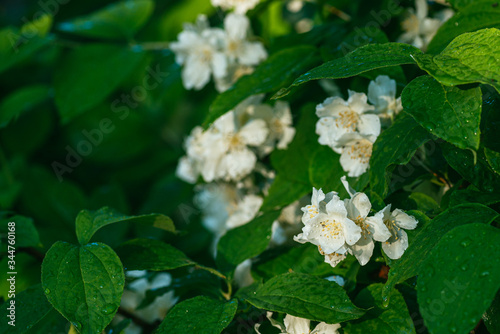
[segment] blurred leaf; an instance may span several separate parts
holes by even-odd
[[[210,17],[216,10],[213,5],[205,0],[184,0],[175,2],[165,11],[160,19],[159,26],[160,40],[173,40],[182,29],[184,23],[191,23],[195,22],[198,16],[202,13]]]
[[[455,332],[459,331],[466,332],[472,331],[494,299],[496,294],[500,287],[500,229],[482,224],[470,224],[465,226],[460,226],[447,233],[430,252],[422,265],[426,269],[418,276],[417,287],[419,308],[429,331],[434,333]],[[434,314],[437,306],[440,310],[439,315]]]
[[[460,204],[473,203],[480,203],[486,205],[490,205],[495,204],[500,202],[500,193],[490,193],[478,191],[471,189],[466,189],[460,190],[455,191],[451,194],[450,201],[450,207],[455,206]]]
[[[271,278],[263,285],[258,288],[254,294],[250,294],[246,297],[248,302],[258,308],[276,312],[280,312],[303,318],[324,322],[332,324],[360,318],[364,314],[364,310],[357,308],[350,300],[343,288],[336,283],[311,275],[296,273],[288,273]]]
[[[280,88],[287,85],[298,75],[317,63],[316,48],[309,46],[298,46],[282,50],[272,55],[265,61],[257,67],[253,73],[242,77],[228,90],[218,95],[210,107],[210,111],[204,123],[207,126],[225,113],[232,109],[249,96],[264,93],[275,92]]]
[[[477,2],[477,0],[447,0],[448,3],[452,5],[455,9],[461,10],[462,8],[466,7],[471,4],[475,2]]]
[[[389,276],[383,290],[383,294],[384,302],[387,302],[390,294],[396,284],[424,272],[426,267],[423,264],[431,251],[446,233],[458,226],[480,222],[486,224],[490,223],[500,215],[493,210],[480,204],[465,204],[459,206],[453,207],[445,211],[433,219],[431,223],[421,229],[411,242],[408,248],[400,259],[393,261],[389,272]]]
[[[464,90],[454,87],[443,86],[433,78],[429,76],[422,76],[415,79],[406,86],[402,93],[402,102],[404,110],[409,114],[423,127],[436,136],[449,142],[462,149],[472,149],[476,150],[479,149],[481,108],[482,101],[480,87]]]
[[[155,3],[151,0],[124,0],[110,5],[92,14],[77,18],[71,21],[65,22],[58,25],[60,31],[71,33],[82,36],[89,37],[111,39],[120,39],[122,38],[129,39],[147,22],[153,11]]]
[[[485,157],[490,166],[492,170],[498,174],[500,174],[500,153],[489,149],[484,147],[484,151]]]
[[[383,200],[389,191],[389,184],[391,177],[391,173],[397,164],[404,164],[409,162],[419,147],[429,140],[429,136],[425,130],[420,126],[409,116],[403,114],[398,116],[394,123],[378,137],[373,147],[373,152],[370,161],[370,168],[369,170],[371,190],[375,193]]]
[[[493,333],[500,332],[500,291],[498,291],[495,298],[488,309],[487,309],[482,318],[486,326],[490,333]]]
[[[7,235],[10,230],[8,224],[10,222],[15,222],[14,230],[15,228],[15,247],[38,247],[41,245],[37,229],[36,229],[32,219],[30,218],[18,215],[6,218],[0,220],[0,233]]]
[[[445,142],[440,145],[444,156],[449,165],[455,170],[466,180],[470,182],[481,190],[488,192],[498,191],[500,188],[500,176],[492,170],[485,157],[482,151],[475,152],[468,150],[463,150]]]
[[[455,15],[445,22],[439,29],[429,44],[427,51],[428,54],[437,54],[447,47],[447,46],[454,38],[467,32],[472,32],[481,29],[494,27],[499,28],[500,26],[500,7],[497,6],[497,0],[477,0],[465,7],[461,8],[460,12]]]
[[[123,215],[108,207],[104,207],[95,211],[81,210],[76,219],[76,232],[78,240],[82,245],[88,243],[96,231],[107,225],[119,222],[125,223],[126,222],[137,223],[162,229],[171,232],[175,232],[175,227],[172,220],[168,217],[160,214],[152,214],[136,216],[129,216]]]
[[[472,33],[466,33],[457,37],[439,54],[434,56],[428,55],[418,55],[415,58],[419,66],[444,85],[451,86],[473,83],[477,82],[490,85],[500,92],[500,60],[497,56],[500,52],[500,30],[492,28],[480,30]]]
[[[0,104],[0,128],[7,126],[12,119],[16,119],[20,114],[33,108],[44,101],[49,97],[50,88],[45,85],[33,85],[31,86],[27,86],[20,89],[7,96]]]
[[[284,207],[290,204],[306,195],[312,191],[312,189],[310,185],[289,180],[285,177],[278,173],[270,187],[262,205],[261,208],[262,211],[276,210]]]
[[[46,13],[45,13],[39,17],[31,22],[28,22],[23,25],[20,30],[21,35],[31,38],[34,36],[42,37],[42,38],[46,36],[49,32],[52,26],[53,20],[52,16]]]
[[[361,291],[355,298],[355,304],[358,306],[368,310],[366,314],[360,319],[348,323],[346,327],[343,327],[344,333],[348,334],[377,333],[385,334],[400,333],[416,333],[413,323],[403,296],[396,290],[391,291],[391,296],[389,307],[384,307],[381,294],[382,292],[383,284],[372,284]]]
[[[219,334],[230,324],[234,317],[239,303],[234,299],[226,302],[216,300],[203,296],[198,296],[175,305],[173,309],[167,313],[167,315],[155,333],[160,334],[168,334],[172,333],[185,334],[197,333],[210,334]]]
[[[40,284],[37,284],[19,293],[12,299],[7,300],[4,304],[0,313],[3,320],[0,324],[0,332],[6,334],[27,334],[50,333],[59,333],[65,329],[67,322],[50,304],[45,296]],[[16,326],[12,326],[7,323],[11,321],[8,308],[12,300],[14,302],[15,316],[15,322]]]
[[[38,31],[34,31],[34,35],[25,33],[24,35],[17,29],[8,27],[0,30],[0,73],[11,67],[24,61],[51,42],[53,38],[49,36],[41,38],[43,37],[38,36]]]
[[[118,257],[110,247],[100,243],[94,243],[81,246],[77,246],[63,242],[56,242],[47,253],[42,265],[42,284],[46,297],[55,308],[68,319],[80,333],[89,334],[100,333],[112,320],[118,309],[123,291],[125,279],[122,265]]]
[[[245,260],[258,255],[266,249],[270,241],[272,230],[272,224],[278,217],[281,211],[271,211],[253,219],[251,222],[228,231],[219,241],[217,247],[217,255],[216,262],[223,273],[231,272],[236,266]]]
[[[130,240],[122,244],[118,247],[115,250],[122,262],[125,270],[141,270],[164,271],[191,265],[195,265],[196,263],[192,261],[182,252],[170,245],[158,240],[141,238]]]
[[[369,44],[361,47],[348,54],[344,58],[335,59],[311,70],[297,78],[287,89],[283,89],[276,94],[274,98],[282,97],[286,95],[290,92],[291,88],[313,80],[326,79],[336,79],[352,77],[368,71],[380,68],[405,64],[415,64],[414,56],[422,54],[420,50],[408,44],[396,43],[387,43],[385,44]]]
[[[63,123],[67,123],[73,117],[99,104],[121,84],[141,62],[144,54],[131,49],[115,45],[89,44],[72,50],[63,60],[54,75],[55,95],[56,104],[62,119]]]

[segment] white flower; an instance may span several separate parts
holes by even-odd
[[[199,15],[196,26],[185,24],[185,30],[178,35],[178,41],[170,43],[170,48],[175,54],[177,63],[183,65],[182,76],[183,83],[186,89],[194,89],[198,90],[204,87],[210,79],[211,74],[216,78],[223,78],[226,74],[228,65],[226,56],[222,49],[226,35],[223,29],[209,28],[206,17],[202,15]]]
[[[121,302],[121,307],[129,312],[134,314],[148,323],[152,323],[158,320],[162,320],[165,316],[168,310],[176,303],[177,299],[174,295],[173,291],[168,292],[156,298],[152,303],[145,307],[137,310],[137,307],[141,304],[145,297],[147,291],[167,287],[171,284],[172,280],[170,273],[157,273],[151,282],[145,277],[139,278],[130,283],[124,291]]]
[[[211,0],[212,5],[215,6],[219,6],[223,9],[227,10],[230,9],[234,9],[235,12],[239,14],[244,14],[249,10],[253,9],[260,1],[261,0]]]
[[[374,107],[367,103],[367,96],[363,93],[357,93],[349,90],[349,99],[346,101],[339,97],[330,97],[316,107],[316,115],[320,118],[316,125],[316,132],[319,136],[319,143],[323,145],[327,145],[340,154],[342,145],[338,142],[347,135],[358,132],[362,135],[377,137],[380,133],[380,119],[375,115],[365,113],[374,110]]]
[[[202,210],[202,223],[206,228],[214,233],[217,238],[221,236],[229,229],[246,224],[256,216],[263,201],[262,197],[250,193],[245,189],[237,189],[234,185],[222,183],[213,183],[197,186],[196,190],[197,192],[194,199],[196,206]]]
[[[232,180],[239,180],[250,173],[253,169],[257,160],[255,153],[249,149],[249,146],[257,147],[264,143],[269,132],[266,125],[265,121],[259,119],[255,120],[251,120],[240,128],[237,127],[234,111],[230,111],[219,118],[213,123],[212,127],[208,130],[219,138],[218,143],[210,149],[210,155],[207,159],[210,170],[209,174],[214,176],[214,178],[205,178],[205,181],[209,182],[215,179]]]
[[[226,34],[225,45],[225,54],[230,62],[237,62],[238,64],[250,66],[259,64],[263,60],[267,58],[267,53],[261,42],[251,42],[246,39],[249,31],[250,23],[249,19],[246,16],[237,14],[230,14],[225,17],[224,24]]]
[[[382,248],[388,257],[392,259],[399,259],[408,247],[408,238],[407,233],[402,229],[415,229],[418,223],[418,221],[413,217],[398,209],[391,212],[391,205],[389,204],[381,211],[383,214],[383,221],[392,235],[386,242],[382,243]]]
[[[270,321],[272,325],[280,330],[282,332],[279,334],[337,334],[341,324],[327,324],[321,321],[311,332],[310,325],[310,320],[302,318],[297,317],[287,314],[284,319],[284,325],[283,325],[272,318],[272,312],[267,312],[267,317]],[[255,328],[256,332],[260,334],[259,330],[260,324],[256,324]]]
[[[326,204],[320,203],[314,203],[310,206],[303,208],[305,220],[303,220],[305,225],[302,229],[302,233],[294,237],[294,240],[301,243],[309,242],[318,246],[320,252],[327,254],[345,252],[345,245],[354,245],[361,237],[361,228],[348,218],[346,209],[343,201],[334,193],[331,198]],[[324,196],[321,190],[317,192],[317,200]]]
[[[357,177],[365,173],[369,167],[369,163],[372,153],[373,144],[376,139],[374,136],[362,136],[358,134],[353,134],[343,138],[345,139],[339,142],[344,146],[341,152],[340,163],[344,171],[348,172],[348,177]]]
[[[302,217],[299,201],[296,201],[281,210],[280,215],[277,220],[273,222],[272,229],[272,234],[271,241],[276,245],[281,245],[286,243],[287,241],[292,240],[292,236],[300,232],[302,224],[301,223],[301,215]]]
[[[356,223],[361,229],[361,237],[355,244],[348,247],[350,252],[356,257],[361,265],[367,264],[373,254],[374,244],[373,240],[380,241],[384,241],[388,240],[391,234],[383,222],[383,213],[379,212],[375,216],[367,217],[371,209],[371,204],[367,195],[363,193],[353,191],[353,190],[348,183],[344,175],[341,180],[349,194],[351,198],[344,200],[345,206],[347,210],[347,217]]]
[[[428,13],[428,9],[427,0],[416,0],[415,2],[416,12],[411,9],[409,15],[402,23],[402,27],[405,32],[399,37],[398,42],[407,43],[419,48],[424,51],[426,50],[427,46],[434,36],[439,28],[451,15],[452,11],[448,9],[441,13],[440,18],[431,18],[427,17]]]
[[[263,119],[266,123],[269,130],[269,134],[265,142],[258,148],[261,156],[267,155],[273,151],[276,146],[279,149],[286,149],[295,136],[295,129],[292,125],[292,117],[288,103],[283,101],[276,101],[274,108],[266,104],[255,105],[250,111],[251,117],[254,119]]]
[[[375,106],[375,111],[381,119],[384,125],[388,125],[395,115],[399,113],[402,109],[401,97],[396,98],[396,81],[391,79],[388,76],[382,75],[369,83],[368,92],[368,101]]]

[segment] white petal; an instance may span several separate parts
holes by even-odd
[[[398,236],[397,240],[391,241],[394,239],[392,238],[389,239],[390,242],[386,242],[382,243],[382,248],[388,257],[392,259],[398,259],[402,256],[404,252],[408,247],[408,238],[406,233],[403,229],[398,231]]]
[[[182,75],[183,83],[186,89],[193,89],[199,90],[207,84],[210,79],[210,69],[209,65],[192,56],[189,56],[186,62],[182,71]]]
[[[280,149],[285,149],[287,148],[289,143],[293,140],[294,137],[296,132],[295,128],[291,127],[285,127],[281,138],[277,144],[277,148]]]
[[[267,136],[269,132],[265,121],[260,119],[256,119],[258,120],[253,120],[249,122],[240,130],[238,134],[243,140],[244,144],[252,146],[256,146],[260,145],[265,142]]]
[[[364,162],[360,160],[355,156],[353,156],[350,149],[345,149],[341,155],[340,159],[340,163],[343,168],[343,170],[348,172],[348,177],[357,177],[365,173],[369,166],[369,161]]]
[[[239,62],[243,65],[257,65],[263,60],[267,58],[267,53],[263,45],[259,42],[244,42],[241,47],[238,53],[238,58]]]
[[[348,90],[349,96],[349,98],[347,102],[349,105],[350,109],[354,111],[359,114],[363,114],[367,111],[374,110],[374,107],[368,104],[367,101],[368,99],[366,95],[367,94],[355,92],[350,90]]]
[[[381,125],[379,117],[377,115],[369,114],[364,114],[366,115],[361,115],[358,124],[357,128],[361,135],[369,136],[371,135],[377,137],[380,133],[381,129]]]
[[[348,201],[349,207],[346,205],[348,212],[349,218],[351,219],[366,218],[369,213],[371,209],[371,205],[370,201],[368,197],[365,193],[356,193],[354,197]]]
[[[226,180],[239,180],[243,177],[247,175],[254,169],[257,158],[253,152],[245,148],[245,149],[233,151],[230,152],[223,157],[220,164],[220,176],[224,175]]]
[[[218,52],[214,52],[212,56],[211,64],[213,72],[214,77],[217,78],[222,78],[226,76],[227,74],[228,64],[226,56],[222,53]]]
[[[393,218],[394,216],[395,223],[398,227],[411,230],[416,228],[418,223],[418,221],[412,216],[410,216],[404,212],[398,209],[396,209],[392,212]]]
[[[366,265],[369,261],[373,253],[374,245],[372,238],[368,235],[369,236],[362,236],[357,243],[351,246],[351,249],[353,254],[357,259],[362,266]]]
[[[320,206],[319,203],[325,199],[325,195],[321,188],[319,190],[313,187],[313,191],[311,199],[311,204],[314,205],[318,211]]]
[[[352,198],[356,193],[356,192],[349,184],[347,180],[346,176],[342,176],[341,179],[341,181],[344,186],[344,187],[350,196]]]
[[[329,97],[323,103],[316,105],[316,115],[319,117],[330,117],[334,116],[336,117],[342,112],[348,111],[349,107],[347,106],[346,101],[339,97]]]
[[[287,314],[284,319],[284,323],[288,334],[300,334],[309,333],[310,331],[310,320],[297,317]]]
[[[251,285],[254,281],[254,280],[251,274],[251,269],[252,263],[250,259],[247,259],[241,263],[235,268],[234,277],[235,282],[238,287],[241,288]]]
[[[329,264],[333,267],[337,267],[335,266],[337,265],[346,258],[346,255],[344,254],[332,253],[334,254],[326,254],[325,256],[325,260],[324,262]]]
[[[338,216],[342,218],[347,216],[347,211],[344,203],[338,196],[334,195],[333,195],[332,199],[326,204],[326,212],[331,215],[333,214],[337,214]],[[323,197],[324,199],[324,194]]]
[[[232,13],[229,13],[224,20],[224,27],[226,31],[231,38],[240,40],[245,39],[250,24],[249,20],[246,16]]]
[[[345,240],[348,245],[352,245],[356,243],[361,237],[361,232],[362,232],[361,228],[354,223],[354,222],[347,218],[346,218],[343,223],[344,229]]]
[[[341,326],[340,324],[327,324],[321,321],[311,333],[312,334],[339,334],[338,329],[342,327]]]
[[[373,239],[377,241],[384,242],[388,240],[391,236],[392,235],[386,226],[383,222],[383,216],[384,216],[383,212],[379,212],[372,217],[368,217],[365,219],[365,223],[368,224],[370,233],[372,234]]]
[[[181,179],[189,183],[194,184],[196,183],[198,176],[198,172],[196,168],[193,160],[186,156],[183,156],[179,161],[176,171],[176,176]]]

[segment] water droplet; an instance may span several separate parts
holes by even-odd
[[[465,239],[461,242],[461,244],[464,248],[465,247],[469,246],[472,241],[470,238],[467,238]]]
[[[484,277],[489,275],[490,273],[487,271],[485,271],[481,273],[480,276]]]
[[[46,295],[50,294],[50,292],[51,292],[49,288],[46,288],[44,291]]]
[[[80,323],[75,321],[76,322],[71,322],[71,323],[75,328],[79,329],[81,326],[81,324]]]
[[[464,264],[464,265],[461,266],[461,270],[466,271],[468,268],[468,266]]]
[[[102,310],[102,313],[105,314],[110,314],[114,312],[116,308],[115,305],[111,304],[106,305]]]
[[[452,325],[449,329],[450,329],[450,332],[455,333],[456,333],[457,329],[456,327]]]

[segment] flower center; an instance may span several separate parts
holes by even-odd
[[[320,224],[322,228],[321,231],[323,235],[324,236],[328,239],[333,238],[331,239],[336,239],[340,237],[343,233],[342,225],[338,222],[332,219],[328,219],[326,220],[321,222]]]
[[[314,217],[319,213],[316,206],[314,205],[307,205],[306,207],[308,215],[309,213],[309,218],[313,218]]]
[[[418,34],[419,30],[420,23],[416,15],[412,14],[407,19],[402,22],[402,26],[403,30],[417,34]]]
[[[367,235],[371,234],[371,233],[368,228],[368,224],[366,224],[365,219],[358,215],[353,221],[354,221],[354,223],[362,229],[362,234],[366,240],[367,236]]]
[[[347,150],[349,150],[348,152],[351,159],[357,160],[361,163],[366,164],[364,163],[369,163],[372,154],[372,150],[373,144],[367,140],[360,140],[362,141],[358,141]]]
[[[356,112],[351,110],[347,110],[339,113],[339,117],[335,121],[337,127],[342,127],[346,129],[350,129],[349,128],[353,131],[355,131],[359,120],[359,116]]]
[[[401,229],[395,224],[395,220],[385,219],[383,221],[386,226],[392,235],[395,239],[396,240],[398,240],[398,231]]]
[[[233,149],[235,150],[240,148],[243,146],[244,146],[242,141],[239,135],[237,134],[232,133],[228,135],[229,147],[229,149]]]

